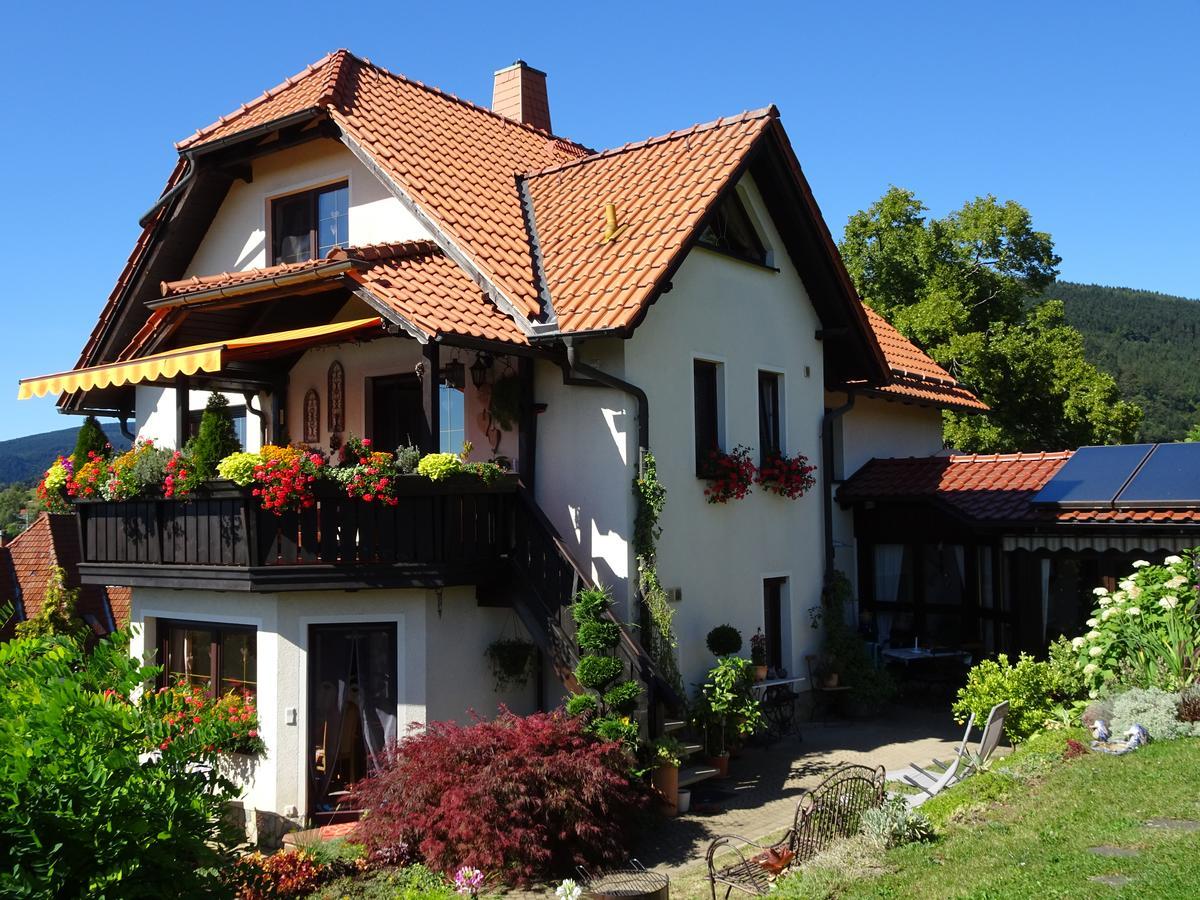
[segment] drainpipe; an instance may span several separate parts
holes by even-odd
[[[197,173],[197,164],[193,151],[185,151],[184,157],[188,165],[187,171],[179,182],[159,197],[151,207],[138,219],[139,227],[146,228],[158,211],[182,192],[194,179]]]
[[[136,434],[130,430],[128,423],[129,414],[127,413],[122,415],[118,418],[120,431],[123,436],[132,443],[136,440]]]
[[[638,442],[637,470],[639,478],[644,474],[643,465],[644,456],[649,448],[649,405],[648,398],[644,390],[629,382],[595,368],[579,360],[578,351],[583,342],[572,338],[566,338],[567,373],[573,372],[585,376],[586,380],[570,379],[568,383],[593,386],[602,385],[628,394],[635,398],[638,408],[637,416]]]
[[[823,520],[825,560],[824,575],[825,585],[829,584],[834,570],[835,556],[833,537],[833,498],[832,494],[833,476],[833,427],[835,422],[851,410],[855,406],[856,396],[852,391],[847,391],[847,402],[826,412],[822,418],[821,433],[823,504],[824,515]]]
[[[260,443],[270,443],[267,440],[265,410],[254,408],[253,401],[257,396],[257,392],[247,391],[243,391],[242,394],[245,402],[247,413],[255,415],[259,421]]]

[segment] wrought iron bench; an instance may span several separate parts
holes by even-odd
[[[791,865],[807,861],[836,841],[855,835],[859,830],[861,815],[865,810],[881,806],[885,797],[885,771],[882,766],[874,769],[857,765],[844,765],[831,774],[815,788],[803,794],[797,806],[793,826],[778,844],[767,846],[732,835],[719,836],[710,843],[706,856],[712,899],[716,900],[718,884],[725,886],[725,899],[735,890],[757,896],[769,894],[774,878]],[[724,852],[735,856],[732,863],[718,867],[717,856]]]

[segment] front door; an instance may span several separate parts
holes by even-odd
[[[395,375],[371,379],[371,420],[368,434],[376,449],[391,452],[399,447],[412,445],[424,449],[431,446],[422,398],[422,383],[416,375]]]
[[[396,624],[310,625],[308,661],[308,736],[309,816],[317,826],[352,819],[357,815],[349,799],[349,786],[370,773],[387,745],[397,738],[397,649]]]

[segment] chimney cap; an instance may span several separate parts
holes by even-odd
[[[531,66],[527,62],[522,59],[517,59],[511,64],[495,71],[495,76],[517,68],[521,68],[527,71],[545,76],[547,73],[544,71]]]

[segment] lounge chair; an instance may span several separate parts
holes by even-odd
[[[902,776],[905,782],[920,789],[922,794],[909,795],[906,799],[910,807],[916,807],[948,787],[962,780],[985,766],[998,746],[1003,735],[1004,723],[1010,707],[1009,701],[1003,701],[992,708],[983,729],[977,751],[973,752],[968,749],[968,743],[974,720],[973,713],[969,718],[961,744],[955,748],[956,756],[948,764],[935,759],[934,764],[943,770],[939,772],[930,772],[915,764],[910,764],[910,772]]]

